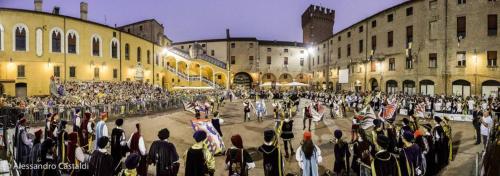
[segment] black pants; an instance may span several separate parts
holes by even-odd
[[[479,125],[475,125],[474,127],[476,132],[476,144],[480,144],[481,142],[481,137],[482,137],[480,133],[480,126]]]
[[[294,154],[294,153],[292,145],[291,140],[283,140],[284,144],[285,154],[287,157],[289,154],[289,150],[287,149],[290,148],[290,152],[293,156]],[[289,147],[288,146],[289,144]]]
[[[304,118],[303,121],[303,126],[304,124],[303,129],[304,131],[306,128],[306,120],[309,120],[309,126],[308,130],[311,131],[311,124],[312,118]]]
[[[249,116],[248,118],[249,114],[249,112],[244,112],[244,122],[248,121],[247,120],[247,117],[249,121]]]

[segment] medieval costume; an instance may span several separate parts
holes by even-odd
[[[319,169],[319,165],[322,161],[321,152],[320,148],[313,143],[312,140],[312,135],[309,131],[305,131],[304,134],[303,144],[297,150],[296,155],[296,159],[300,168],[301,168],[302,176],[319,176],[318,169]]]
[[[251,106],[249,102],[248,101],[248,100],[244,102],[244,122],[245,122],[250,119],[250,106]]]
[[[125,156],[127,151],[126,146],[126,140],[124,131],[121,127],[123,124],[123,119],[120,118],[115,121],[116,127],[112,129],[111,138],[111,154],[113,158],[114,163],[113,164],[113,169],[115,170],[115,174],[122,170],[121,167],[121,159]]]
[[[293,128],[293,122],[295,121],[288,118],[286,118],[282,123],[281,130],[281,134],[280,136],[283,140],[285,151],[285,158],[288,158],[289,156],[289,151],[290,151],[291,155],[294,155],[294,151],[291,141],[292,143],[293,137],[294,139]],[[289,145],[290,149],[291,150],[287,150]]]
[[[404,176],[409,176],[422,175],[424,170],[421,166],[422,162],[423,162],[422,153],[419,145],[412,143],[414,137],[413,133],[409,132],[402,133],[404,146],[401,151],[400,149],[399,158],[400,166],[401,170],[401,174]]]
[[[68,162],[67,153],[67,147],[68,133],[66,132],[66,128],[67,122],[63,120],[60,123],[60,125],[57,129],[57,134],[55,135],[57,138],[57,150],[58,162],[62,163],[66,163]]]
[[[80,109],[76,109],[73,115],[72,116],[73,131],[79,131],[79,130],[81,126],[81,120],[80,113]]]
[[[341,138],[342,138],[342,132],[339,130],[335,130],[334,134],[335,138],[334,151],[335,160],[333,170],[337,175],[349,175],[349,162],[350,154],[348,144],[344,142]]]
[[[208,149],[205,142],[207,137],[206,132],[202,131],[196,131],[193,136],[196,142],[196,143],[189,148],[184,155],[184,159],[186,164],[185,171],[185,176],[205,176],[206,174],[213,175],[215,171],[215,160],[211,153]]]
[[[308,131],[311,131],[311,122],[313,117],[312,116],[311,109],[310,109],[311,107],[310,106],[306,106],[304,110],[303,119],[303,130],[307,129],[306,128],[306,121],[307,119],[309,124]]]
[[[176,150],[174,144],[168,141],[169,133],[168,129],[164,128],[158,132],[158,136],[159,140],[154,141],[151,146],[149,152],[149,158],[152,163],[156,166],[156,176],[176,176],[178,172],[179,168],[179,157]]]
[[[225,164],[230,176],[231,175],[248,176],[248,170],[254,168],[255,164],[248,151],[243,148],[243,143],[242,139],[240,135],[234,135],[231,137],[231,141],[233,145],[226,153],[227,158],[226,156]]]
[[[84,113],[84,117],[81,124],[81,129],[80,127],[78,134],[79,132],[80,145],[82,148],[83,146],[85,150],[89,150],[89,143],[93,140],[90,132],[92,131],[92,123],[90,118],[91,114],[89,113]],[[90,129],[89,127],[90,125]]]
[[[137,176],[137,170],[136,170],[139,165],[140,159],[141,158],[138,154],[134,153],[130,153],[132,154],[128,155],[125,161],[125,167],[118,176]]]
[[[30,159],[29,158],[29,163],[33,165],[40,164],[42,159],[41,158],[41,149],[42,145],[41,141],[42,137],[42,133],[43,133],[41,129],[40,129],[35,132],[35,138],[33,141],[33,146],[31,150],[29,155]],[[42,170],[40,169],[32,169],[31,172],[31,176],[41,176],[42,172]]]
[[[79,147],[78,140],[78,134],[77,132],[73,132],[68,135],[69,141],[68,140],[67,153],[68,163],[77,165],[80,163],[76,158],[76,148]],[[73,168],[73,170],[70,170],[70,174],[73,176],[79,175],[79,171],[77,169]]]
[[[266,113],[266,105],[263,99],[259,100],[258,99],[255,103],[255,109],[258,122],[259,121],[263,121],[263,117]]]
[[[263,157],[264,176],[283,176],[283,169],[284,163],[282,159],[282,155],[280,149],[274,145],[273,144],[275,133],[273,130],[266,130],[264,133],[264,144],[259,147],[258,151],[262,153]]]
[[[40,153],[41,157],[41,161],[40,164],[52,164],[57,165],[57,161],[55,157],[55,150],[54,145],[55,147],[55,141],[50,138],[46,138],[42,144]],[[44,169],[42,172],[42,176],[52,176],[57,175],[59,174],[58,169],[54,169],[50,168],[48,169]]]
[[[379,150],[377,152],[374,156],[374,158],[371,163],[371,167],[372,171],[371,175],[376,176],[397,176],[401,175],[399,164],[396,156],[395,156],[387,151],[387,149],[389,146],[389,140],[386,136],[380,135],[378,136],[377,137],[377,145]]]
[[[93,152],[90,159],[89,166],[89,170],[93,176],[109,176],[113,175],[113,164],[113,159],[111,155],[109,154],[105,148],[109,141],[109,138],[105,136],[102,137],[97,140],[97,145],[98,149]]]
[[[217,131],[222,138],[223,136],[220,126],[223,124],[224,120],[220,118],[218,111],[217,111],[215,112],[214,113],[214,118],[211,119],[211,122],[213,126]]]
[[[440,123],[442,122],[442,118],[436,116],[435,115],[434,120],[436,123],[436,125],[432,131],[432,132],[434,139],[434,145],[436,161],[435,163],[437,168],[436,169],[437,172],[439,170],[448,164],[449,155],[448,150],[449,150],[448,141],[449,143],[448,137]]]
[[[360,166],[361,164],[370,165],[370,150],[372,147],[372,145],[368,140],[364,131],[358,131],[359,135],[356,141],[353,142],[353,155],[351,167],[358,176],[362,171]]]
[[[29,154],[33,145],[33,140],[28,138],[28,133],[26,127],[26,125],[27,119],[23,117],[18,121],[17,125],[16,125],[14,142],[15,146],[15,161],[19,164],[28,164],[29,162]],[[23,175],[27,175],[28,170],[22,172]]]
[[[101,120],[96,124],[95,129],[95,137],[96,141],[99,139],[104,136],[108,137],[108,129],[106,123],[107,117],[108,119],[107,113],[103,112],[105,113],[101,113],[100,118],[101,116]],[[97,149],[97,145],[94,145],[94,149]],[[98,142],[94,142],[96,143]]]
[[[148,168],[147,160],[146,149],[143,137],[142,137],[139,124],[136,124],[136,129],[137,131],[132,134],[127,144],[130,150],[130,153],[136,153],[140,155],[141,156],[141,160],[138,169],[137,167],[137,172],[139,176],[146,176],[147,174],[147,166]]]

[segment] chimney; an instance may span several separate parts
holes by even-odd
[[[35,10],[36,11],[37,11],[41,12],[42,10],[42,4],[43,4],[42,0],[34,0]]]
[[[230,30],[228,29],[226,29],[226,35],[227,39],[228,39],[232,38],[230,36]]]
[[[81,2],[80,5],[80,16],[82,20],[87,20],[88,10],[88,4],[85,2]]]
[[[57,6],[56,5],[53,9],[52,13],[56,15],[59,15],[60,9],[61,8]]]

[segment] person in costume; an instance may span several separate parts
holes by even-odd
[[[129,154],[125,160],[125,170],[124,168],[119,176],[137,176],[137,168],[139,165],[141,158],[137,153],[131,153],[130,156]]]
[[[261,100],[256,100],[255,107],[257,119],[259,122],[263,121],[263,117],[266,113],[266,105],[264,101],[264,99],[259,99]]]
[[[303,121],[303,130],[307,129],[306,128],[306,122],[308,119],[308,125],[309,123],[308,130],[309,131],[311,131],[311,124],[312,120],[313,116],[312,118],[311,106],[307,106],[304,108]]]
[[[193,138],[195,139],[196,143],[191,146],[184,154],[184,160],[186,164],[185,171],[185,176],[202,176],[209,175],[213,176],[215,169],[215,160],[213,156],[207,147],[206,142],[207,135],[205,131],[198,130],[194,133]]]
[[[92,154],[90,158],[89,165],[89,170],[93,176],[109,176],[113,175],[114,171],[112,168],[113,168],[113,159],[111,155],[107,152],[106,147],[110,139],[106,136],[101,136],[97,141],[97,145],[98,149],[95,150]]]
[[[115,123],[116,127],[112,129],[111,138],[111,154],[113,158],[113,164],[115,172],[115,174],[122,170],[121,167],[121,161],[123,157],[125,157],[127,151],[126,146],[127,143],[125,133],[122,127],[124,120],[120,118],[115,121]]]
[[[55,141],[50,138],[46,138],[42,143],[40,154],[41,156],[41,164],[53,164],[57,165],[56,152],[54,151],[56,151],[55,147],[56,141]],[[42,170],[42,176],[53,176],[58,174],[58,170],[56,169],[48,168],[50,169],[46,169]]]
[[[41,143],[43,131],[40,129],[35,132],[35,138],[33,141],[33,146],[31,149],[29,156],[29,163],[33,165],[40,164],[41,162],[41,151],[42,143]],[[42,170],[40,169],[32,169],[31,172],[31,176],[41,176],[42,172]]]
[[[280,149],[273,144],[275,140],[275,132],[272,130],[267,130],[265,131],[264,132],[264,144],[259,147],[258,150],[263,156],[263,160],[264,176],[284,176],[283,172],[284,164],[282,156]]]
[[[67,155],[67,143],[69,138],[68,137],[68,132],[66,131],[67,123],[65,120],[61,120],[60,123],[60,125],[55,132],[56,134],[53,136],[57,137],[57,150],[58,162],[62,163],[66,163],[68,162]]]
[[[334,144],[334,152],[335,160],[333,170],[337,175],[349,175],[349,162],[350,154],[348,144],[342,140],[342,133],[339,129],[334,131],[334,136],[335,138],[333,142]]]
[[[108,137],[108,129],[106,123],[106,122],[108,118],[108,114],[105,112],[104,112],[100,114],[100,116],[101,120],[96,124],[95,129],[95,139],[97,140],[104,136]],[[94,149],[97,149],[97,145],[94,145]]]
[[[449,149],[448,145],[449,139],[444,130],[442,126],[441,127],[442,120],[440,117],[436,116],[434,118],[435,125],[432,131],[432,134],[434,138],[434,146],[436,158],[436,163],[435,163],[437,168],[436,171],[438,171],[444,167],[448,164],[449,155],[448,151]]]
[[[79,130],[79,132],[80,146],[84,147],[85,150],[89,150],[90,149],[88,145],[89,145],[89,141],[91,141],[93,140],[90,135],[89,130],[93,131],[91,126],[89,129],[89,125],[93,122],[91,122],[91,113],[86,112],[84,115],[81,125],[81,127]]]
[[[423,161],[422,155],[422,151],[419,145],[413,143],[414,139],[414,134],[408,131],[407,131],[402,134],[402,137],[403,147],[400,151],[399,156],[399,164],[401,168],[401,174],[404,176],[412,176],[423,175],[424,171],[424,168],[420,167],[423,165],[421,165]]]
[[[74,131],[79,131],[79,130],[81,126],[81,120],[80,113],[80,109],[76,109],[74,113],[72,115],[72,123]]]
[[[18,122],[15,129],[15,135],[14,139],[15,149],[15,161],[19,164],[28,164],[29,160],[29,154],[33,145],[33,140],[28,137],[27,126],[27,119],[23,116]],[[28,174],[28,170],[23,170],[21,174],[23,175],[27,175]]]
[[[312,136],[311,132],[307,131],[305,131],[303,137],[303,143],[297,150],[296,155],[296,159],[300,168],[301,168],[302,176],[319,176],[318,170],[319,166],[319,165],[322,161],[321,152],[320,148],[314,144],[312,140]]]
[[[452,161],[453,157],[453,146],[452,129],[450,123],[450,119],[446,116],[444,116],[443,119],[443,129],[445,133],[448,138],[448,151],[447,149],[448,156],[448,160],[451,161]]]
[[[236,134],[231,137],[231,141],[233,145],[226,153],[226,158],[225,162],[227,171],[228,169],[229,175],[248,176],[248,170],[255,168],[255,164],[249,153],[246,149],[243,148],[243,143],[242,139],[240,135]]]
[[[289,158],[289,152],[293,155],[295,154],[294,151],[292,144],[292,141],[294,137],[293,130],[293,124],[294,120],[290,119],[287,115],[287,118],[284,119],[282,123],[281,129],[281,133],[280,137],[282,138],[284,144],[285,154],[285,158]],[[287,149],[290,148],[290,150]]]
[[[214,112],[214,116],[211,120],[211,122],[213,126],[217,131],[222,138],[223,136],[220,126],[224,123],[224,121],[220,116],[218,111],[216,111]]]
[[[244,122],[247,122],[245,121],[250,120],[250,111],[251,107],[250,107],[251,105],[249,101],[247,100],[245,100],[244,104],[243,102],[244,108]]]
[[[149,152],[149,158],[152,164],[156,165],[156,176],[176,176],[179,170],[179,157],[174,144],[168,141],[170,134],[169,130],[166,127],[158,132],[158,136],[159,140],[154,141],[151,146]]]
[[[68,142],[67,153],[68,163],[71,164],[78,165],[79,163],[79,162],[76,158],[75,153],[76,155],[76,148],[79,147],[78,138],[78,133],[75,131],[74,131],[68,135]],[[74,168],[70,170],[70,175],[75,176],[79,175],[79,170],[75,168]],[[78,129],[73,129],[76,130]]]
[[[138,169],[137,167],[137,172],[139,176],[147,176],[147,166],[148,168],[147,161],[147,157],[146,148],[143,137],[142,138],[140,125],[138,122],[135,126],[137,131],[133,133],[129,139],[127,143],[128,148],[130,149],[130,153],[136,153],[140,155],[141,156],[141,160]]]
[[[380,135],[376,138],[377,142],[377,147],[376,145],[377,150],[376,154],[375,154],[371,163],[371,167],[372,171],[371,175],[374,176],[400,176],[401,174],[400,168],[397,157],[386,150],[389,146],[389,138],[383,135]]]
[[[358,133],[357,138],[353,143],[352,147],[353,153],[353,155],[351,167],[354,172],[358,175],[362,173],[366,173],[360,169],[360,165],[362,164],[366,165],[370,165],[371,160],[370,159],[370,151],[372,150],[373,146],[369,141],[367,138],[365,133],[363,129],[360,129],[356,132]]]

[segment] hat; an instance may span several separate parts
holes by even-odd
[[[77,108],[75,109],[75,113],[79,113],[81,111],[79,110],[81,109]]]
[[[205,131],[199,130],[195,132],[193,136],[193,138],[194,138],[196,142],[200,142],[206,139],[207,135]]]
[[[421,129],[419,129],[415,131],[414,134],[414,138],[416,138],[424,135],[424,131]]]
[[[162,140],[169,138],[169,130],[166,128],[161,129],[158,133],[158,137],[161,141]]]
[[[61,129],[65,129],[67,124],[67,121],[65,120],[61,120],[60,123]]]
[[[434,116],[434,120],[438,123],[441,123],[442,121],[442,119],[438,116]]]
[[[35,134],[35,138],[37,139],[41,139],[41,137],[43,133],[42,129],[38,129],[34,134]]]
[[[409,124],[409,120],[407,118],[403,118],[402,120],[404,125],[408,125]]]
[[[233,135],[231,138],[231,141],[234,146],[241,149],[242,147],[243,149],[243,144],[241,136],[239,134],[235,134],[237,135]]]
[[[98,148],[102,149],[105,148],[109,141],[109,138],[105,136],[104,136],[100,138],[99,137],[97,144]]]
[[[402,136],[403,136],[404,139],[409,142],[412,142],[414,138],[414,136],[411,132],[407,131],[405,131]]]
[[[271,142],[271,141],[274,137],[275,136],[275,132],[272,130],[268,130],[264,131],[264,141],[267,142]]]
[[[380,119],[374,119],[373,122],[373,124],[377,127],[381,126],[382,122]]]
[[[117,118],[115,122],[116,126],[122,126],[124,121],[122,118],[118,118],[118,120]]]
[[[311,132],[307,131],[305,133],[304,131],[303,138],[304,141],[311,140],[312,136]]]
[[[389,138],[383,135],[379,135],[377,136],[377,140],[376,140],[378,145],[382,148],[385,149],[387,149],[389,145]]]
[[[125,161],[125,165],[127,169],[134,169],[138,167],[140,160],[140,156],[136,153],[131,153],[126,159]]]
[[[337,130],[334,131],[334,134],[335,138],[340,139],[342,136],[342,131],[337,129]]]

